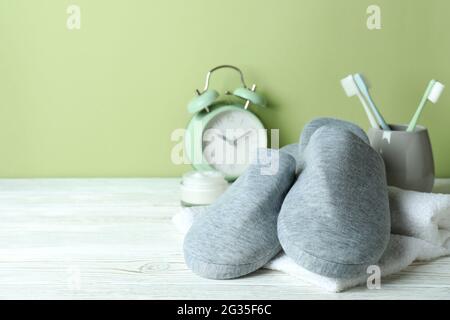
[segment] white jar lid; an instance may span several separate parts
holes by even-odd
[[[192,171],[184,174],[182,179],[182,183],[185,187],[200,188],[209,187],[209,188],[217,186],[222,187],[228,184],[223,174],[217,171]]]
[[[222,173],[215,171],[193,171],[185,174],[182,179],[181,186],[181,200],[186,203],[194,205],[208,205],[213,203],[219,196],[225,192],[229,184]]]

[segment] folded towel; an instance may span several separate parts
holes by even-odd
[[[423,240],[405,236],[391,234],[390,240],[387,248],[377,265],[380,269],[382,278],[383,277],[396,273],[404,269],[415,261],[426,261],[450,254],[450,250],[436,245],[431,244]],[[277,257],[268,263],[264,268],[283,272],[296,277],[331,292],[340,292],[353,287],[367,283],[369,275],[365,276],[361,276],[349,279],[340,279],[327,277],[315,274],[303,268],[296,263],[284,253],[280,253]]]
[[[389,244],[378,264],[382,277],[401,271],[415,261],[426,261],[450,254],[450,195],[421,193],[413,191],[406,191],[390,187],[389,192],[392,221],[392,232]],[[263,268],[284,272],[331,292],[339,292],[366,283],[369,275],[348,279],[329,278],[315,274],[301,267],[282,252]],[[182,208],[180,212],[173,217],[173,222],[179,231],[185,234],[189,229],[197,214],[201,214],[205,207],[197,207],[195,208]]]
[[[389,191],[391,218],[391,233],[409,236],[421,239],[432,243],[433,244],[448,247],[450,243],[450,195],[440,194],[433,194],[402,190],[394,187],[390,187]]]

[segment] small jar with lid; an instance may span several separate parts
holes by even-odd
[[[183,175],[181,185],[181,205],[185,207],[201,206],[210,205],[221,195],[225,192],[229,185],[222,173],[215,171],[192,171],[194,172],[189,172]]]

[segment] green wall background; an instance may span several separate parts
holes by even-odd
[[[269,128],[280,128],[281,145],[296,141],[304,124],[316,116],[334,116],[353,121],[367,129],[368,123],[357,98],[347,99],[338,81],[349,73],[361,71],[371,80],[373,94],[386,119],[391,122],[404,123],[409,121],[429,80],[435,78],[450,86],[450,43],[448,39],[450,27],[450,0],[340,0],[280,0],[276,1],[246,0],[130,0],[110,1],[0,0],[0,177],[37,177],[178,176],[189,167],[171,164],[170,152],[174,144],[169,137],[174,128],[184,128],[189,119],[185,106],[192,97],[194,89],[202,86],[205,74],[211,67],[224,63],[235,64],[243,69],[249,82],[257,83],[270,102],[270,109],[257,112]],[[449,123],[450,111],[450,93],[446,92],[437,106],[429,105],[420,123],[430,128],[438,175],[450,177]],[[372,3],[382,8],[382,31],[369,31],[366,26],[366,8]],[[81,8],[81,31],[69,31],[66,26],[68,4],[78,4]],[[232,89],[239,84],[234,74],[226,72],[212,80],[219,90]]]

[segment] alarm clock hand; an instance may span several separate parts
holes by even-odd
[[[244,134],[233,140],[235,141],[233,141],[234,145],[235,145],[238,143],[236,142],[247,136],[253,131],[251,130],[248,131]]]
[[[224,142],[228,142],[228,143],[232,144],[235,142],[233,141],[232,141],[227,138],[222,134],[218,133],[215,133],[215,135],[222,139]]]

